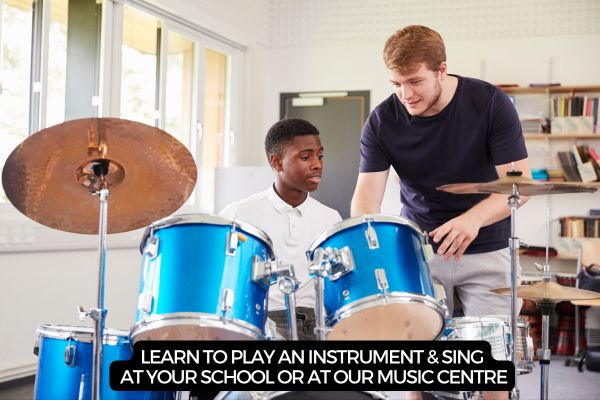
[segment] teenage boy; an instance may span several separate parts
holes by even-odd
[[[265,139],[265,150],[270,165],[275,175],[273,184],[267,189],[225,207],[221,214],[253,225],[264,231],[272,239],[274,255],[285,264],[293,264],[297,280],[301,283],[295,294],[296,300],[296,314],[299,340],[314,340],[315,314],[315,289],[313,279],[308,276],[308,261],[305,253],[314,239],[327,228],[341,220],[340,214],[311,197],[309,193],[317,190],[322,177],[324,151],[317,128],[307,121],[301,119],[289,118],[275,123],[269,130]],[[278,335],[288,338],[287,321],[284,298],[277,285],[272,285],[269,294],[269,318],[276,322]]]

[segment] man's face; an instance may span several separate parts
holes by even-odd
[[[323,168],[323,148],[318,135],[303,135],[294,137],[291,143],[284,147],[281,155],[271,154],[271,164],[276,171],[281,182],[290,189],[305,192],[311,192],[317,189],[321,180]]]
[[[431,116],[436,114],[441,111],[438,103],[442,89],[441,83],[446,73],[446,66],[444,62],[440,67],[440,71],[432,71],[422,62],[416,71],[409,74],[403,75],[394,70],[389,70],[390,81],[394,87],[394,92],[403,104],[410,115],[415,116]]]

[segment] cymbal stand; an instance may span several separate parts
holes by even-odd
[[[329,277],[329,274],[331,270],[331,264],[327,255],[318,248],[313,255],[313,258],[309,267],[309,273],[315,280],[316,301],[315,308],[315,328],[314,330],[317,340],[325,341],[328,330],[326,326],[325,308],[324,301],[324,292],[325,278]]]
[[[294,276],[281,276],[278,281],[279,290],[284,294],[288,323],[288,340],[297,341],[298,339],[296,313],[295,291],[297,290],[299,283]]]
[[[97,190],[90,191],[91,194],[99,197],[100,204],[99,213],[99,258],[98,279],[97,302],[97,308],[85,310],[80,306],[80,320],[88,316],[94,321],[93,360],[92,389],[92,400],[100,400],[101,396],[101,379],[103,348],[103,335],[107,311],[104,307],[104,290],[106,258],[106,244],[108,213],[108,201],[109,193],[108,184],[106,178],[109,171],[109,162],[103,160],[100,162],[93,162],[90,168],[93,173],[90,174],[86,183],[81,185],[87,188],[96,188]]]
[[[541,300],[533,300],[537,303],[542,315],[542,347],[540,350],[540,356],[539,363],[541,367],[540,396],[541,400],[548,400],[549,371],[551,352],[549,348],[549,319],[557,303],[548,299],[543,299]],[[549,208],[547,208],[547,233],[548,233],[545,257],[545,262],[543,267],[536,263],[535,265],[538,270],[542,271],[544,275],[543,281],[548,283],[551,279],[549,258],[550,236],[550,217]]]
[[[516,216],[516,210],[518,209],[520,196],[517,184],[512,183],[512,193],[508,199],[508,204],[510,208],[511,234],[509,242],[511,273],[511,361],[515,366],[515,386],[511,393],[511,400],[519,399],[519,391],[517,385],[517,379],[518,373],[516,357],[517,351],[517,307],[518,307],[516,290],[517,286],[517,268],[518,252],[520,245],[519,238],[515,236]],[[506,175],[517,174],[522,174],[517,171],[510,171]]]
[[[542,400],[548,400],[549,373],[550,361],[551,352],[549,348],[549,319],[557,303],[546,300],[542,301],[536,302],[537,303],[542,315],[542,345],[539,363],[541,367],[540,398]]]
[[[257,259],[253,261],[252,272],[252,281],[268,289],[272,284],[277,283],[280,291],[284,294],[288,324],[288,340],[298,340],[297,335],[296,309],[295,292],[299,286],[299,282],[295,277],[294,267],[290,264],[284,264],[277,259],[263,261]]]

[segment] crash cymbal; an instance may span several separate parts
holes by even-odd
[[[600,298],[596,299],[582,300],[572,300],[571,303],[575,305],[582,306],[589,306],[600,307]]]
[[[537,301],[559,302],[561,301],[597,299],[600,298],[600,293],[569,287],[563,286],[555,282],[549,281],[542,281],[529,285],[517,286],[517,297],[522,298],[531,299]],[[500,288],[491,289],[492,292],[507,296],[511,296],[511,291],[510,287],[506,287]]]
[[[507,176],[490,182],[482,183],[457,183],[444,185],[436,189],[438,190],[458,194],[492,193],[507,194],[512,194],[513,184],[516,184],[520,195],[526,196],[539,195],[590,192],[595,192],[598,188],[582,185],[577,185],[565,182],[539,182],[523,176]]]
[[[94,234],[98,233],[99,217],[99,198],[91,194],[105,186],[109,188],[107,233],[125,232],[143,227],[174,212],[187,200],[195,186],[197,171],[194,160],[184,145],[162,130],[141,123],[115,118],[90,118],[70,121],[44,129],[26,139],[11,154],[3,168],[2,181],[6,196],[16,208],[30,218],[44,225],[67,232]]]

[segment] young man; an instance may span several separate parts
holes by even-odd
[[[299,340],[314,339],[315,319],[314,315],[315,301],[314,281],[308,276],[308,263],[305,253],[318,234],[341,220],[340,214],[309,196],[309,192],[315,191],[319,185],[323,171],[323,150],[317,128],[305,120],[290,118],[277,122],[269,129],[265,141],[266,156],[275,174],[274,183],[268,189],[225,207],[221,215],[232,217],[260,228],[272,239],[275,256],[285,264],[292,264],[300,284],[296,294],[296,311]],[[284,298],[278,287],[275,285],[270,288],[269,299],[269,317],[276,322],[278,333],[287,338],[287,322]]]
[[[440,185],[463,182],[488,182],[504,176],[512,167],[530,178],[531,174],[519,119],[515,109],[505,94],[491,84],[475,79],[448,74],[444,42],[438,33],[424,26],[408,26],[390,36],[384,47],[384,60],[395,92],[375,108],[368,118],[361,135],[361,157],[360,170],[351,208],[352,216],[379,212],[390,167],[394,167],[401,180],[402,215],[415,222],[430,235],[438,256],[429,263],[433,279],[444,286],[449,311],[452,315],[454,291],[460,297],[465,315],[510,314],[510,298],[490,293],[490,288],[510,286],[510,255],[507,249],[510,232],[509,209],[506,195],[457,195],[435,190]]]

